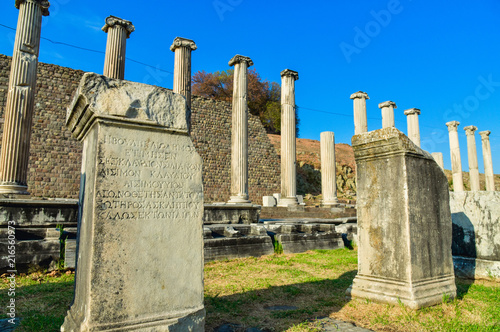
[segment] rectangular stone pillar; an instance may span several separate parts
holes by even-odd
[[[87,72],[83,77],[72,104],[68,110],[67,125],[75,138],[84,142],[82,166],[82,185],[78,226],[78,254],[75,293],[74,301],[60,331],[204,331],[203,279],[203,206],[202,161],[188,135],[186,119],[187,106],[184,97],[162,88],[110,78]]]
[[[452,225],[449,202],[448,182],[444,173],[429,154],[413,144],[409,138],[395,128],[386,128],[352,137],[352,142],[357,168],[357,181],[358,253],[358,273],[347,293],[354,297],[367,298],[376,301],[396,304],[400,301],[411,308],[415,309],[443,302],[443,294],[455,297],[456,291],[451,249]]]

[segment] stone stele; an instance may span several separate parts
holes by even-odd
[[[204,331],[203,281],[203,206],[202,161],[188,135],[186,119],[187,108],[185,97],[162,88],[110,78],[92,73],[85,73],[68,112],[67,125],[77,139],[83,140],[83,149],[78,237],[77,269],[74,301],[60,331]]]
[[[444,293],[452,298],[456,296],[456,289],[451,250],[452,226],[449,202],[448,182],[445,175],[430,154],[420,149],[406,135],[392,127],[353,136],[352,141],[357,168],[358,194],[357,206],[358,228],[358,273],[346,294],[355,297],[367,298],[375,301],[396,304],[400,301],[409,307],[415,309],[432,305],[442,302]]]

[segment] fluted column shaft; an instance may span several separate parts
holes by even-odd
[[[355,135],[363,133],[368,131],[367,126],[366,102],[366,99],[370,99],[369,98],[366,92],[358,91],[350,96],[350,99],[353,99],[354,116],[355,130]]]
[[[0,193],[9,194],[28,194],[27,187],[27,178],[32,121],[34,109],[34,103],[36,88],[36,80],[41,28],[42,16],[48,16],[49,2],[42,0],[30,0],[22,1],[16,0],[16,6],[19,10],[19,14],[11,66],[4,120],[4,125],[0,158]]]
[[[336,168],[335,145],[335,141],[334,132],[321,132],[320,137],[321,161],[322,196],[322,204],[325,206],[330,206],[338,203],[336,181]]]
[[[107,41],[104,66],[103,75],[112,78],[124,80],[126,52],[126,40],[135,29],[131,22],[114,16],[110,16],[106,19],[106,23],[102,30],[107,33]]]
[[[421,113],[420,109],[414,108],[410,108],[412,109],[405,110],[403,114],[407,115],[407,120],[408,136],[412,141],[414,144],[420,147],[420,140],[419,121],[418,117]]]
[[[248,84],[248,67],[253,65],[252,59],[240,55],[237,55],[229,61],[229,65],[234,67],[233,99],[232,106],[232,131],[231,140],[232,144],[231,155],[231,195],[229,203],[250,203],[248,192],[248,106],[247,102]]]
[[[450,149],[451,162],[452,166],[453,186],[455,192],[459,192],[464,191],[462,172],[461,159],[457,128],[460,123],[457,121],[452,121],[445,124],[448,126],[449,133]]]
[[[286,69],[281,72],[282,85],[281,83],[281,197],[278,206],[294,206],[299,204],[296,196],[296,128],[295,105],[295,81],[298,80],[298,72]]]
[[[397,108],[396,104],[391,101],[387,101],[382,103],[378,105],[381,110],[382,116],[382,128],[395,127],[394,113],[394,109]]]
[[[468,158],[469,168],[469,175],[471,191],[479,191],[480,189],[479,175],[478,166],[477,152],[476,145],[475,136],[474,132],[478,129],[474,126],[468,126],[463,128],[466,131],[467,141]]]
[[[431,153],[432,156],[438,165],[444,170],[444,164],[443,157],[442,153],[438,152],[433,152],[435,153]]]
[[[191,52],[197,49],[196,44],[192,40],[179,37],[176,37],[170,47],[171,51],[175,52],[174,77],[173,88],[173,92],[181,94],[186,98],[187,105],[191,110]]]
[[[489,139],[490,131],[482,131],[478,133],[481,135],[482,144],[483,160],[484,164],[486,184],[486,191],[495,191],[494,175],[493,170],[491,150],[490,143]]]

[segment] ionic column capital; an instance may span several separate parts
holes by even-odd
[[[395,109],[397,108],[396,103],[392,101],[387,101],[382,103],[381,103],[377,106],[380,108],[391,107]],[[352,95],[351,98],[352,100]]]
[[[371,99],[368,96],[368,94],[364,92],[360,91],[359,91],[355,93],[353,93],[350,97],[350,99],[362,98],[367,99]]]
[[[180,47],[186,47],[191,49],[192,50],[196,50],[197,48],[197,46],[193,40],[188,39],[180,37],[176,37],[173,42],[174,43],[170,46],[170,50],[174,52],[176,51],[174,50]]]
[[[135,31],[135,26],[133,25],[131,21],[128,21],[111,15],[106,18],[105,23],[105,24],[102,29],[105,33],[107,33],[109,28],[114,26],[117,25],[121,26],[126,30],[127,38],[129,38],[130,34]]]
[[[239,55],[235,55],[228,63],[229,66],[233,66],[238,63],[245,62],[246,62],[248,67],[252,66],[254,64],[251,58],[245,56]]]
[[[479,132],[479,136],[480,135],[482,140],[489,140],[489,136],[491,132],[492,131],[487,130],[485,131],[483,131]]]
[[[421,110],[417,108],[410,108],[412,109],[408,109],[404,111],[404,114],[408,116],[408,115],[412,115],[414,114],[419,115],[421,114]]]
[[[294,80],[298,80],[299,79],[298,72],[289,69],[285,69],[280,73],[281,75],[281,77],[288,76],[292,77]]]
[[[42,13],[43,16],[49,16],[49,12],[48,9],[50,6],[50,4],[48,0],[15,0],[15,6],[18,10],[19,9],[21,4],[25,2],[31,2],[36,4],[40,6]]]
[[[478,128],[472,125],[471,126],[467,126],[463,128],[465,131],[467,136],[474,135],[474,133]]]
[[[456,121],[449,121],[451,122],[447,122],[446,125],[448,128],[449,132],[453,131],[457,131],[457,128],[460,124],[460,122]]]

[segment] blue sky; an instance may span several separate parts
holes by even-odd
[[[178,1],[52,0],[51,15],[43,19],[42,37],[103,52],[106,45],[106,34],[100,30],[107,15],[114,15],[132,21],[136,27],[127,44],[127,57],[152,66],[148,67],[131,61],[127,61],[125,79],[172,88],[174,56],[169,47],[176,36],[193,39],[199,48],[193,52],[192,65],[193,73],[201,69],[209,72],[228,69],[228,62],[236,53],[251,57],[262,78],[280,82],[280,71],[287,68],[300,72],[296,85],[296,102],[300,109],[300,137],[319,140],[321,131],[335,131],[336,143],[349,143],[354,132],[352,100],[348,96],[359,89],[368,93],[367,109],[369,130],[379,129],[381,125],[381,112],[377,105],[390,99],[399,107],[395,111],[396,127],[406,133],[405,108],[421,108],[420,123],[422,147],[430,152],[443,152],[445,168],[451,168],[446,121],[460,121],[459,134],[463,170],[468,170],[466,137],[463,128],[469,125],[477,125],[478,131],[491,130],[490,140],[495,174],[500,173],[500,24],[500,2],[496,0],[472,1],[387,0],[327,1],[270,1],[230,0]],[[103,68],[104,55],[42,40],[39,61],[101,73]],[[0,23],[12,27],[16,26],[18,11],[14,6],[14,0],[3,1],[0,13]],[[0,54],[12,55],[14,31],[0,27]],[[484,173],[480,136],[476,132],[479,172]]]

